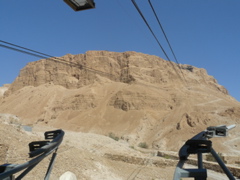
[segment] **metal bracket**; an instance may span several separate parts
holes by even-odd
[[[30,143],[29,144],[29,151],[32,152],[38,149],[39,149],[44,146],[48,144],[50,141],[35,141]]]
[[[191,154],[203,153],[207,153],[211,152],[212,142],[208,140],[191,140],[191,139],[187,141],[186,144],[187,145],[189,146],[187,150],[188,153]]]

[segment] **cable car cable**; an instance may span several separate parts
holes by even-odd
[[[130,19],[132,18],[128,12],[122,5],[120,2],[120,0],[116,0],[119,5],[126,13],[124,13],[128,15]],[[175,59],[178,65],[178,67],[180,70],[184,80],[185,80],[186,84],[187,82],[187,81],[181,69],[179,62],[178,62],[176,57],[174,53],[173,54],[175,57]],[[169,44],[170,48],[172,51],[173,52],[172,48],[171,47],[170,43],[167,37],[165,32],[164,31],[163,29],[164,35],[165,33],[165,37]],[[135,21],[132,22],[135,23],[136,25],[140,25],[135,22],[137,21]],[[141,29],[140,26],[139,29]],[[149,38],[149,36],[146,37]]]
[[[0,41],[0,42],[13,46],[26,50],[36,53],[46,56],[50,57],[54,57],[53,56],[43,53],[37,51],[27,48],[14,44],[1,40]]]
[[[0,44],[1,48],[2,47],[16,51],[30,55],[41,58],[48,60],[56,61],[62,63],[69,65],[73,66],[71,65],[73,65],[77,67],[83,68],[87,70],[103,74],[110,75],[112,75],[101,71],[90,68],[86,66],[81,65],[76,63],[70,62],[60,58],[54,57],[50,56],[52,57],[48,57],[36,54],[22,50],[8,46]],[[50,59],[50,58],[54,58],[55,59]],[[57,61],[57,60],[61,60],[62,61]],[[26,47],[25,49],[27,49]]]
[[[167,59],[170,63],[175,71],[179,77],[181,79],[182,79],[178,72],[174,66],[174,65],[168,56],[166,52],[162,46],[158,39],[151,28],[143,14],[135,1],[136,0],[131,0],[137,10],[139,14],[142,18],[150,31],[157,42],[159,46],[163,52]]]
[[[15,44],[0,40],[0,42],[10,45],[12,46],[8,46],[6,45],[0,44],[1,47],[16,51],[22,53],[34,56],[39,58],[43,58],[43,59],[55,61],[66,64],[71,65],[85,69],[92,72],[98,73],[109,76],[110,77],[112,76],[113,78],[113,75],[105,72],[88,67],[83,65],[72,62],[67,61],[64,59],[56,57],[37,51],[21,46]],[[10,47],[13,46],[17,47],[18,48]],[[17,49],[20,48],[24,49],[25,50]],[[29,51],[31,52],[28,52]],[[52,58],[54,59],[51,59]]]
[[[154,33],[147,21],[140,9],[136,3],[135,0],[131,0],[138,12],[144,21],[150,31],[160,47],[167,59],[168,60],[170,61],[170,59],[164,49]]]
[[[151,0],[148,0],[150,6],[154,14],[159,25],[162,32],[163,33],[166,40],[172,53],[177,64],[179,65],[179,62],[177,59],[177,58],[170,43],[166,34],[161,23],[155,10],[151,2]],[[187,82],[185,77],[180,67],[180,65],[179,68],[186,82]]]
[[[148,0],[149,3],[152,10],[154,14],[161,29],[167,42],[172,53],[176,62],[179,64],[179,63],[173,50],[168,39],[166,34],[160,21],[153,6],[151,2],[151,0]]]
[[[40,58],[44,58],[44,59],[47,57],[39,55],[29,52],[15,48],[8,46],[0,44],[1,47],[16,51],[21,52],[19,53],[24,53],[30,55]]]

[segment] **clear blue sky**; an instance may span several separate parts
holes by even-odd
[[[166,59],[155,40],[138,14],[130,0],[95,0],[96,5],[96,9],[77,12],[74,11],[61,0],[43,0],[39,1],[31,0],[0,0],[0,39],[55,56],[62,56],[68,53],[75,54],[79,54],[84,53],[89,50],[106,50],[119,52],[130,51],[135,51],[159,56]],[[240,72],[240,0],[151,0],[154,6],[175,53],[180,64],[189,64],[201,68],[205,68],[210,75],[217,79],[218,83],[224,86],[234,98],[240,101],[240,86],[239,82]],[[12,83],[19,73],[20,70],[29,62],[38,60],[39,58],[27,55],[0,47],[0,86],[7,83]],[[136,0],[160,41],[169,55],[171,60],[174,61],[151,10],[147,0]]]

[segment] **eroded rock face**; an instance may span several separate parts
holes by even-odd
[[[6,92],[0,101],[0,109],[2,113],[9,113],[17,115],[27,124],[44,124],[78,131],[93,132],[103,134],[114,133],[131,143],[137,143],[146,141],[154,147],[162,147],[170,149],[178,149],[182,141],[175,142],[177,137],[184,139],[189,139],[192,135],[209,126],[229,123],[238,123],[240,118],[239,111],[240,104],[230,96],[225,88],[217,83],[215,79],[207,74],[206,70],[188,65],[177,65],[156,56],[133,52],[127,52],[121,53],[105,51],[90,51],[85,54],[73,55],[68,54],[60,58],[45,59],[29,63],[26,67],[22,69],[19,75]]]
[[[113,96],[109,102],[109,105],[115,107],[113,108],[124,110],[122,111],[137,110],[151,109],[154,110],[167,110],[171,109],[171,105],[167,101],[162,99],[163,98],[158,96],[155,94],[145,92],[147,91],[142,91],[139,89],[134,91],[132,90],[127,90],[119,91]]]
[[[104,51],[90,51],[85,54],[73,55],[69,54],[59,58],[54,58],[44,59],[30,63],[20,71],[20,74],[12,84],[9,89],[4,95],[8,95],[15,91],[27,86],[32,86],[36,87],[43,84],[50,84],[59,85],[69,89],[76,89],[91,84],[96,81],[101,81],[101,76],[115,82],[132,83],[136,81],[141,81],[155,84],[170,85],[168,84],[179,85],[184,84],[182,74],[185,76],[189,84],[204,84],[209,87],[214,88],[226,94],[227,94],[227,90],[223,87],[217,84],[217,81],[211,76],[207,74],[206,70],[187,65],[180,65],[180,69],[175,63],[171,63],[158,57],[134,52],[130,52],[120,53]]]

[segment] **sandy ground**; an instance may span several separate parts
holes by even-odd
[[[61,127],[65,132],[65,137],[59,149],[56,161],[50,179],[58,180],[61,175],[67,171],[74,173],[79,180],[147,180],[172,179],[177,161],[156,156],[156,151],[151,148],[177,152],[180,147],[189,139],[209,126],[239,124],[240,114],[240,103],[229,96],[225,88],[218,84],[215,79],[207,74],[206,70],[198,68],[180,65],[188,82],[186,86],[179,78],[177,74],[173,72],[169,62],[156,57],[133,52],[119,53],[104,51],[93,51],[83,55],[67,55],[63,57],[70,62],[74,61],[100,71],[111,73],[110,77],[82,68],[78,68],[53,61],[42,60],[30,63],[21,71],[18,78],[11,84],[0,88],[0,106],[1,112],[10,114],[0,114],[0,163],[10,163],[19,164],[30,160],[28,156],[28,143],[37,140],[43,140],[43,135],[45,131],[57,129],[53,127]],[[231,153],[233,162],[240,161],[239,156],[240,138],[240,129],[238,125],[230,134],[228,138],[214,139],[214,149],[218,152]],[[37,180],[43,179],[51,157],[50,156],[34,168],[25,179]],[[227,179],[223,175],[209,171],[209,179]],[[149,146],[148,150],[137,147],[140,142],[146,142]],[[117,141],[107,135],[112,131],[121,139]],[[21,123],[28,125],[24,127]]]
[[[116,141],[107,136],[99,135],[91,133],[86,133],[69,131],[65,131],[64,139],[59,149],[56,161],[50,177],[51,180],[57,180],[67,171],[74,173],[79,180],[168,180],[173,178],[175,167],[177,161],[156,157],[156,155],[152,150],[139,151],[140,149],[136,147],[131,147],[123,140]],[[50,127],[44,126],[37,126],[26,130],[31,130],[31,132],[24,130],[20,124],[18,124],[18,117],[10,115],[1,116],[1,139],[0,137],[2,148],[5,143],[7,149],[4,153],[1,147],[1,163],[10,163],[19,164],[30,160],[28,157],[28,148],[27,144],[32,141],[39,140],[43,140],[43,132],[50,130],[54,130]],[[28,174],[24,179],[38,180],[43,179],[50,160],[50,155]],[[222,180],[227,179],[225,175],[211,171],[208,171],[208,179],[213,180],[217,179]],[[186,164],[185,168],[196,168]],[[154,162],[158,162],[157,166]]]
[[[170,179],[172,172],[174,172],[173,162],[170,167],[164,166],[166,160],[162,158],[153,156],[153,154],[144,154],[133,148],[123,141],[116,141],[107,136],[88,133],[65,131],[64,140],[59,148],[58,153],[50,179],[57,180],[67,171],[73,172],[79,180],[110,180],[117,179],[115,180],[136,179]],[[43,132],[54,129],[49,127],[39,126],[33,127],[31,132],[25,131],[19,123],[18,125],[18,119],[16,116],[6,115],[1,117],[1,134],[0,138],[1,146],[1,164],[7,163],[14,164],[20,164],[30,160],[28,157],[28,143],[38,140],[43,140]],[[43,179],[49,163],[51,156],[46,158],[31,171],[24,179],[38,180]],[[158,167],[152,164],[150,160],[157,157],[158,161],[163,163],[163,167]],[[120,155],[119,159],[113,159],[105,154]],[[138,164],[138,162],[142,162],[143,159],[144,164]]]

